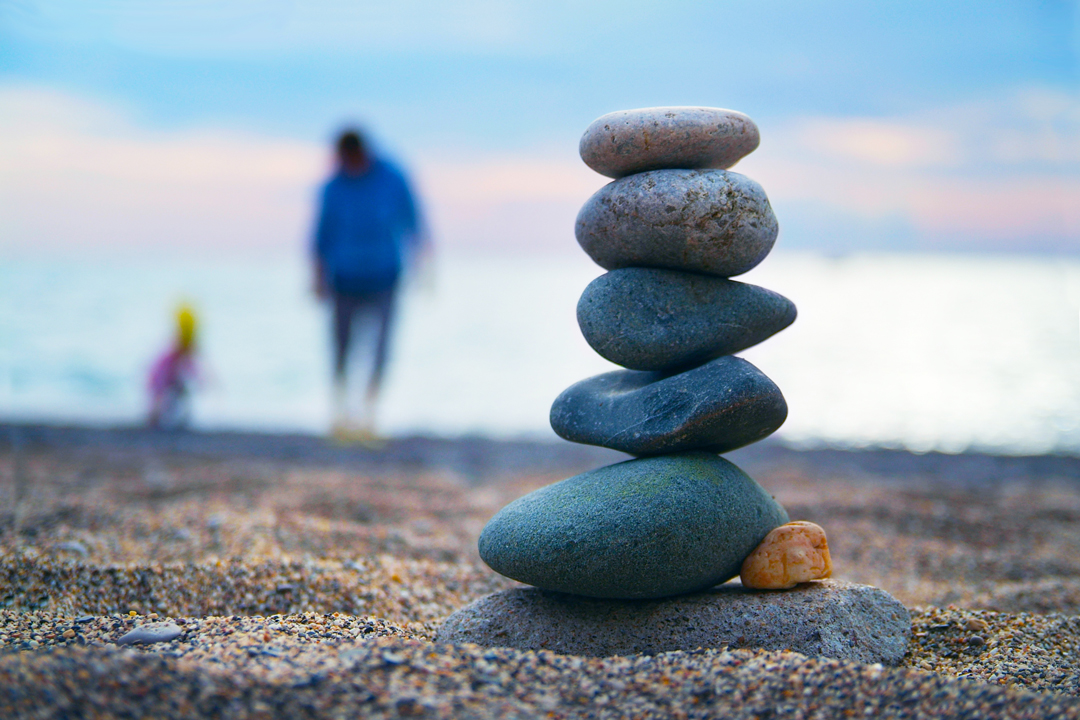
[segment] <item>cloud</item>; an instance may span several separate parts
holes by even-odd
[[[526,247],[540,250],[577,251],[572,229],[577,213],[584,201],[609,180],[593,172],[578,159],[575,148],[569,151],[541,156],[520,154],[491,157],[432,160],[420,166],[420,179],[437,220],[437,229],[450,245],[483,247],[489,249]]]
[[[803,121],[796,129],[797,141],[806,149],[852,162],[873,166],[896,167],[932,167],[953,164],[956,160],[956,142],[952,133],[944,129],[911,126],[896,122],[872,119],[828,119],[816,118]]]
[[[0,89],[0,104],[9,110],[0,121],[0,198],[3,244],[10,248],[60,249],[114,247],[193,247],[211,250],[232,247],[282,247],[297,240],[308,221],[311,186],[323,162],[322,153],[308,144],[219,131],[153,132],[134,126],[120,113],[103,105],[38,88],[9,88]]]
[[[57,250],[76,248],[193,248],[210,251],[302,248],[308,240],[316,190],[330,166],[328,151],[322,144],[211,129],[174,131],[149,130],[134,122],[121,108],[33,86],[0,87],[0,179],[0,244],[9,248]],[[606,181],[581,164],[572,149],[563,154],[429,157],[412,169],[437,240],[442,245],[491,248],[573,248],[573,221],[581,202]]]
[[[762,182],[781,220],[781,247],[838,250],[879,249],[992,249],[1080,251],[1080,97],[1030,88],[999,97],[908,116],[884,118],[801,117],[762,126],[763,146],[734,169]],[[10,249],[193,248],[201,252],[302,251],[309,235],[316,189],[329,168],[328,150],[320,143],[209,128],[164,131],[146,128],[120,107],[35,86],[0,85],[0,246]],[[424,155],[411,167],[438,244],[451,247],[575,251],[572,223],[581,204],[607,180],[582,165],[573,147],[514,152]]]
[[[783,211],[786,205],[796,209],[795,216],[804,217],[802,209],[813,205],[872,224],[906,225],[904,245],[926,248],[1026,249],[1080,251],[1080,96],[1039,89],[1025,89],[997,97],[903,117],[885,118],[798,117],[763,129],[763,146],[736,169],[763,183],[784,225]],[[816,240],[797,227],[786,229],[797,245],[812,245]],[[824,245],[831,244],[824,227],[812,228]],[[867,238],[867,246],[878,246],[878,239]],[[859,249],[860,243],[853,237],[850,249]]]

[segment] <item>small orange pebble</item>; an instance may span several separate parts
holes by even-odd
[[[832,573],[832,565],[824,529],[813,523],[804,521],[788,522],[772,530],[758,546],[743,562],[740,576],[743,585],[753,589],[790,589],[799,583],[830,577]]]

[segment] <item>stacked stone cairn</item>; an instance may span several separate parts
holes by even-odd
[[[494,571],[537,588],[496,593],[454,614],[438,633],[441,642],[467,641],[591,654],[658,651],[724,644],[795,647],[809,653],[894,663],[902,656],[909,625],[904,607],[878,589],[829,581],[817,599],[817,618],[842,595],[884,595],[892,621],[871,617],[866,633],[891,628],[889,651],[865,656],[796,643],[792,631],[822,640],[821,627],[804,628],[807,606],[792,618],[793,625],[771,641],[716,615],[737,595],[740,608],[728,608],[746,624],[761,624],[747,602],[776,620],[775,600],[707,591],[742,573],[743,586],[786,589],[804,581],[828,577],[832,569],[823,530],[810,523],[790,523],[786,511],[755,481],[719,454],[756,442],[780,428],[788,409],[779,388],[752,364],[733,355],[776,334],[796,320],[795,304],[773,291],[729,279],[755,268],[773,248],[779,227],[765,193],[755,181],[727,169],[759,146],[758,127],[742,113],[714,108],[674,107],[615,112],[601,117],[586,130],[579,147],[586,165],[614,180],[590,197],[578,215],[575,234],[583,250],[608,272],[587,286],[577,307],[578,325],[592,349],[624,369],[583,380],[564,391],[554,402],[550,418],[554,431],[567,440],[615,449],[638,457],[546,486],[507,505],[488,522],[479,539],[480,556]]]

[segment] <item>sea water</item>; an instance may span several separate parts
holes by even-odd
[[[741,279],[785,293],[800,308],[796,324],[742,355],[774,379],[786,396],[791,414],[778,436],[796,445],[878,446],[956,452],[971,449],[1010,453],[1080,453],[1080,260],[1016,256],[869,254],[832,257],[777,252]],[[300,257],[188,259],[26,258],[0,261],[0,419],[73,423],[122,424],[142,422],[146,408],[146,374],[154,356],[168,345],[176,303],[189,301],[199,314],[202,379],[193,403],[195,428],[326,432],[330,419],[328,312],[310,294],[310,270]],[[574,305],[587,283],[602,272],[583,255],[511,256],[445,253],[403,293],[379,423],[384,433],[552,437],[547,418],[552,399],[572,382],[617,368],[592,352],[577,330]]]

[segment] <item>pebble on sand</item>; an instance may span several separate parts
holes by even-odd
[[[165,621],[147,623],[139,626],[122,636],[116,641],[116,645],[148,644],[171,641],[180,636],[183,632],[182,628],[171,622]]]
[[[760,139],[758,128],[749,117],[736,111],[706,107],[656,107],[613,112],[600,117],[587,128],[579,144],[579,152],[585,164],[600,174],[615,178],[650,170],[670,168],[694,169],[705,168],[727,169],[757,148]]]
[[[58,551],[74,553],[80,556],[85,557],[89,555],[89,550],[84,544],[76,540],[72,541],[59,542],[54,548]]]
[[[607,184],[586,201],[576,218],[575,233],[579,244],[593,260],[606,269],[637,266],[666,268],[728,277],[745,273],[761,262],[771,250],[778,234],[778,224],[765,192],[758,183],[740,174],[722,170],[657,170],[625,177]]]
[[[798,584],[831,577],[832,564],[825,532],[820,526],[811,522],[798,521],[787,523],[772,530],[755,550],[744,560],[740,577],[744,586],[756,589],[790,589]]]

